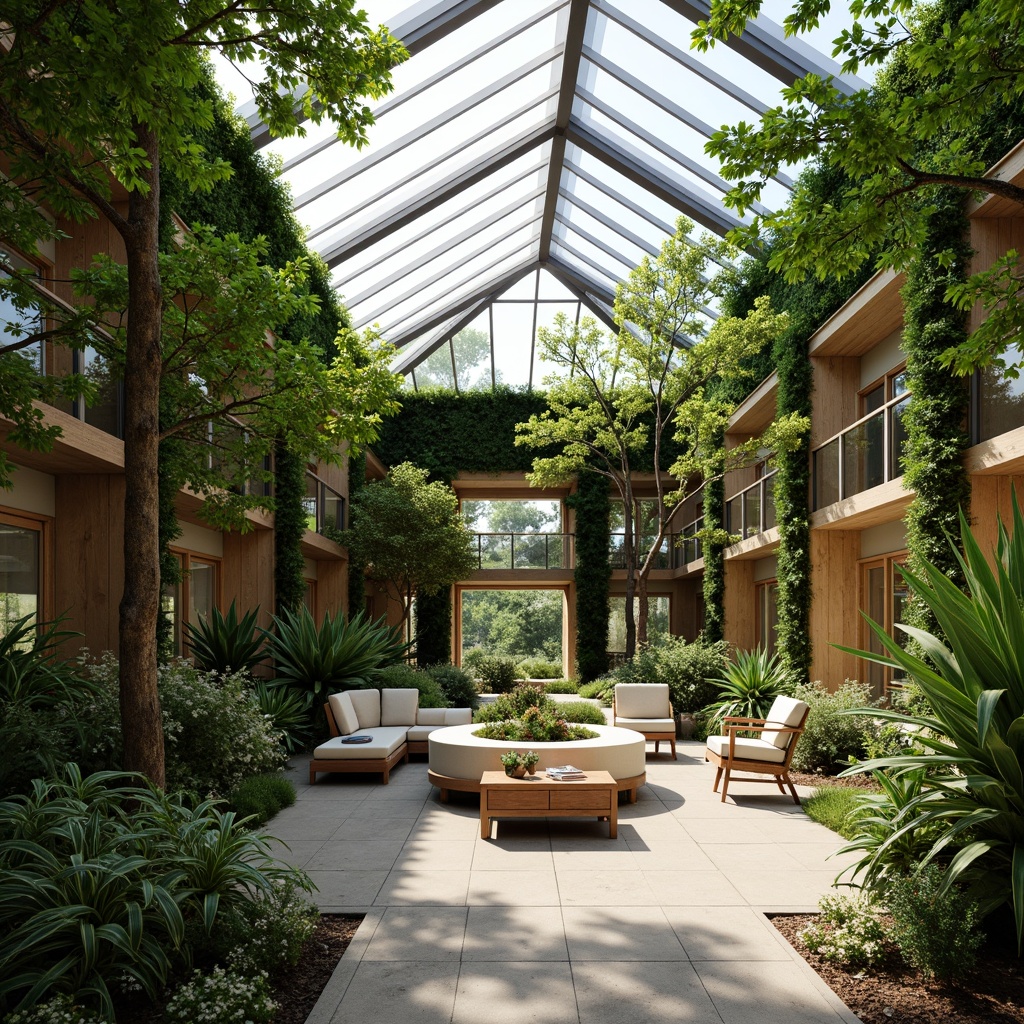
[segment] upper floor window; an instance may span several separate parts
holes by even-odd
[[[44,618],[42,561],[44,524],[21,516],[0,514],[0,636],[6,635],[17,621],[27,616],[37,622]]]
[[[45,326],[40,307],[33,306],[26,308],[23,302],[15,300],[14,296],[8,289],[0,287],[0,348],[13,344],[19,340],[41,332]],[[16,271],[23,271],[33,280],[42,281],[40,268],[11,250],[0,249],[0,279],[10,281],[11,275],[6,268]],[[41,375],[46,372],[45,345],[40,338],[28,346],[19,350],[17,354],[31,362],[35,371]]]

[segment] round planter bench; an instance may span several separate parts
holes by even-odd
[[[642,734],[632,730],[605,726],[586,726],[600,735],[593,739],[567,742],[516,742],[481,738],[473,735],[480,723],[436,729],[428,738],[428,780],[439,789],[442,802],[446,802],[450,790],[479,793],[481,776],[486,771],[503,771],[500,755],[510,750],[522,753],[532,750],[540,755],[538,774],[549,767],[569,763],[585,771],[606,771],[616,780],[618,792],[628,792],[630,802],[636,802],[637,789],[646,782],[646,741]]]

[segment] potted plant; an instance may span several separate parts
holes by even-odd
[[[526,754],[522,755],[522,761],[525,767],[527,775],[533,775],[540,758],[538,754],[533,751],[528,751]]]
[[[521,778],[527,774],[526,764],[523,756],[515,751],[509,751],[501,755],[500,760],[508,777]]]

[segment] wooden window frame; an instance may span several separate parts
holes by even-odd
[[[188,614],[191,608],[191,582],[192,560],[215,567],[214,598],[214,608],[223,609],[223,557],[208,554],[199,551],[171,546],[169,550],[171,554],[178,558],[182,574],[182,578],[179,585],[180,605],[179,613],[180,633],[175,635],[176,656],[189,656],[183,625],[190,621]]]
[[[896,567],[906,564],[909,554],[907,548],[899,551],[858,559],[858,608],[866,612],[868,603],[867,582],[867,574],[870,569],[882,568],[884,582],[883,615],[884,621],[880,623],[889,637],[897,639],[894,626],[895,584],[897,580]],[[883,666],[882,689],[881,696],[887,698],[893,690],[901,688],[900,684],[894,681],[892,667]],[[858,638],[858,645],[861,650],[869,650],[870,640],[873,635],[866,620],[861,615]]]
[[[52,622],[55,616],[55,606],[54,518],[0,505],[0,522],[18,528],[39,532],[39,594],[37,599],[39,611],[37,622]]]

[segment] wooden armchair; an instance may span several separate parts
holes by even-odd
[[[775,699],[765,719],[730,716],[723,719],[723,735],[707,737],[706,759],[717,766],[713,791],[717,792],[724,775],[721,798],[724,803],[732,771],[737,771],[772,776],[769,778],[741,779],[745,782],[775,783],[784,794],[786,785],[798,806],[800,802],[789,774],[789,768],[797,742],[805,727],[809,706],[804,702],[793,698],[780,696]],[[756,738],[738,734],[751,732],[760,733]]]

